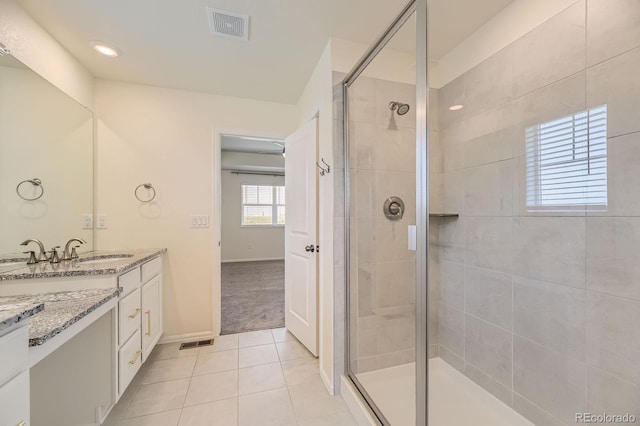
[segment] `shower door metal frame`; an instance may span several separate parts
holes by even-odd
[[[411,16],[416,12],[416,227],[417,233],[415,301],[416,340],[415,344],[416,372],[416,426],[428,426],[428,335],[427,331],[428,303],[428,257],[429,225],[428,221],[429,203],[428,177],[429,173],[428,128],[428,116],[427,16],[427,0],[411,0],[372,46],[368,50],[342,81],[343,115],[344,168],[345,242],[345,368],[346,376],[362,396],[371,412],[382,425],[391,425],[351,370],[350,355],[350,240],[350,199],[349,114],[349,106],[348,89]]]

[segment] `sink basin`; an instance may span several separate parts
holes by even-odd
[[[85,265],[100,264],[108,263],[118,261],[129,258],[134,256],[130,254],[115,254],[111,255],[93,256],[79,259],[78,262]]]

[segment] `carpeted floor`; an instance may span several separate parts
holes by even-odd
[[[222,315],[221,334],[229,334],[284,327],[284,260],[276,261],[222,263]]]

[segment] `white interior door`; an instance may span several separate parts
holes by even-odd
[[[285,327],[316,356],[318,352],[317,319],[317,263],[316,208],[316,173],[317,119],[313,119],[285,139],[285,177],[286,197],[285,244]]]

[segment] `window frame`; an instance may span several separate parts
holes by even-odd
[[[608,164],[607,105],[603,104],[567,116],[530,126],[525,129],[525,208],[528,213],[560,212],[583,212],[588,211],[599,212],[608,211]],[[576,185],[584,178],[584,189],[602,187],[600,197],[596,191],[585,191],[582,197],[568,197],[576,194],[569,192],[574,188],[564,185]],[[561,144],[554,147],[555,139],[559,135],[553,133],[563,131],[572,136],[565,142],[560,139]],[[545,197],[553,197],[553,191],[557,191],[556,196],[568,196],[564,199],[545,200]],[[544,160],[542,152],[547,150],[546,156],[557,155],[557,159],[553,158]],[[562,158],[558,154],[569,151],[569,159]],[[549,129],[557,126],[559,130],[549,131]],[[550,133],[545,139],[541,134]],[[553,180],[559,180],[553,188]],[[571,198],[582,202],[571,202]],[[598,171],[592,175],[592,169]],[[593,175],[594,179],[585,179]],[[557,177],[549,178],[553,175],[560,175]],[[573,166],[578,170],[570,170]],[[574,172],[577,176],[570,176]],[[563,178],[560,174],[567,174]]]
[[[278,207],[286,207],[287,204],[278,204],[278,188],[284,188],[284,185],[276,184],[243,184],[241,186],[241,211],[240,224],[241,228],[255,228],[284,227],[286,222],[286,209],[285,212],[285,222],[281,224],[278,224]],[[257,224],[245,224],[245,206],[254,207],[262,207],[271,206],[271,223]],[[245,187],[271,187],[272,193],[272,204],[245,203]],[[286,203],[286,197],[284,202]]]

